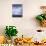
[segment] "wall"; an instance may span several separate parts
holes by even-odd
[[[36,20],[35,21],[35,17],[36,15],[41,13],[41,11],[39,7],[43,5],[46,5],[46,0],[0,0],[0,35],[3,35],[4,33],[4,29],[6,25],[15,25],[17,28],[19,32],[18,35],[21,36],[22,34],[26,36],[31,36],[31,32],[33,31],[34,33],[36,30],[37,29],[42,29],[46,30],[45,28],[39,27],[39,26]],[[13,18],[12,15],[12,4],[17,4],[15,3],[19,4],[23,4],[23,17],[21,18]]]

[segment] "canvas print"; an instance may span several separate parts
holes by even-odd
[[[12,17],[22,17],[23,7],[22,9],[22,4],[12,4]]]

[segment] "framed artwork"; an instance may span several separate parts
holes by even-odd
[[[12,4],[12,17],[22,17],[23,13],[23,9],[22,4]]]

